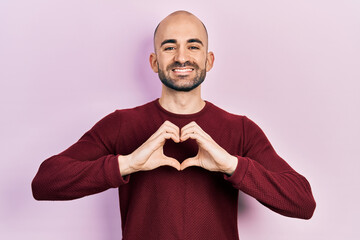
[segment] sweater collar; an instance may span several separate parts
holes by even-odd
[[[159,102],[159,98],[158,97],[155,101],[154,99],[154,103],[159,110],[165,114],[170,117],[179,118],[196,118],[200,116],[206,112],[209,108],[211,104],[211,103],[205,100],[205,106],[199,111],[195,113],[189,114],[179,114],[171,112],[165,109],[161,106]]]

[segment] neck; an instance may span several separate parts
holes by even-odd
[[[201,97],[201,92],[200,85],[196,88],[189,92],[184,92],[176,91],[167,87],[163,85],[162,92],[159,102],[162,107],[168,111],[177,114],[191,114],[196,113],[202,110],[205,105],[205,101]]]

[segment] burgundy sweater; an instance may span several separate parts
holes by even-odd
[[[309,219],[315,210],[315,203],[308,181],[289,166],[283,159],[278,156],[261,129],[247,117],[231,114],[208,102],[200,112],[186,115],[176,114],[166,111],[156,100],[141,106],[131,109],[117,110],[102,119],[77,142],[62,153],[51,157],[42,163],[32,183],[33,196],[38,200],[70,200],[101,192],[110,188],[118,188],[119,192],[123,240],[165,240],[180,239],[215,240],[238,239],[237,219],[238,189],[255,198],[264,205],[276,212],[286,216]],[[211,172],[199,167],[190,167],[182,171],[166,166],[160,167],[154,170],[137,172],[124,177],[119,174],[118,155],[126,155],[131,153],[143,143],[161,126],[166,119],[181,128],[193,120],[229,153],[238,157],[238,165],[232,176],[217,172]],[[165,141],[164,154],[176,158],[180,162],[197,154],[198,147],[195,140],[190,140],[180,143],[175,143],[171,140]]]

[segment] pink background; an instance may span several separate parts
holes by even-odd
[[[64,239],[111,240],[120,239],[121,233],[117,191],[112,189],[100,194],[66,202],[37,202],[32,197],[30,183],[42,161],[68,147],[105,115],[116,109],[132,107],[152,100],[160,95],[160,82],[149,66],[148,57],[152,50],[152,33],[158,22],[173,10],[184,9],[194,12],[207,25],[210,39],[210,50],[214,51],[216,59],[214,67],[203,84],[203,97],[230,112],[247,115],[261,126],[279,154],[293,167],[310,181],[318,205],[314,215],[310,221],[287,218],[272,212],[253,199],[243,195],[239,212],[239,230],[241,239],[263,240],[302,239],[355,239],[359,236],[358,217],[360,212],[359,173],[360,96],[360,0],[313,0],[291,1],[282,0],[224,1],[176,1],[52,0],[9,0],[0,2],[0,123],[1,145],[0,186],[0,239]]]

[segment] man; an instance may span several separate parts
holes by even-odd
[[[278,156],[262,131],[256,124],[244,116],[231,114],[202,99],[201,94],[201,84],[212,67],[214,60],[214,54],[208,51],[208,36],[204,25],[196,16],[184,11],[179,11],[169,15],[160,23],[155,31],[154,40],[155,53],[150,56],[151,67],[158,75],[163,84],[160,98],[144,105],[131,109],[117,110],[101,120],[76,143],[63,152],[48,159],[42,163],[32,185],[34,197],[39,200],[69,200],[100,192],[112,187],[117,187],[119,192],[123,239],[129,240],[146,239],[238,239],[237,220],[237,202],[239,189],[250,195],[272,210],[286,216],[308,219],[312,216],[315,206],[309,183]]]

